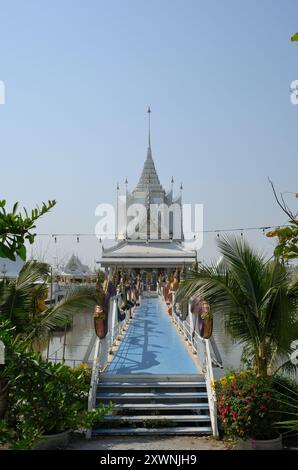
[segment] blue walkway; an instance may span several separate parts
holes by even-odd
[[[119,348],[106,372],[116,374],[198,374],[199,371],[191,354],[177,333],[176,329],[158,298],[143,298],[139,308],[138,308],[126,334]]]

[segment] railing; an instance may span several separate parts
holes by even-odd
[[[216,395],[214,387],[214,380],[213,369],[210,351],[210,342],[208,338],[204,340],[206,357],[205,368],[205,376],[208,398],[210,413],[211,424],[214,437],[218,437],[219,433],[218,431],[217,414],[217,408]]]
[[[108,363],[109,355],[111,354],[116,342],[126,328],[131,316],[127,311],[125,318],[122,322],[119,322],[117,316],[118,313],[117,304],[120,298],[120,293],[111,299],[109,309],[109,325],[108,332],[104,339],[100,339],[96,337],[94,356],[92,368],[91,384],[89,393],[88,404],[88,410],[90,411],[96,407],[96,397],[98,380],[99,376],[105,369]],[[86,433],[86,438],[91,438],[91,430],[89,429]]]
[[[200,337],[197,331],[196,332],[190,322],[190,314],[183,322],[174,310],[175,303],[173,300],[173,313],[172,318],[178,329],[182,333],[194,352],[197,356],[198,361],[201,371],[205,378],[208,397],[208,399],[213,436],[218,437],[217,413],[216,396],[214,388],[214,383],[213,366],[222,367],[222,363],[218,355],[218,350],[214,351],[212,350],[212,346],[209,339],[204,339]]]
[[[97,383],[98,379],[99,371],[99,365],[101,346],[101,341],[97,336],[95,344],[94,360],[93,361],[91,380],[91,384],[89,392],[88,403],[88,410],[90,411],[94,409],[96,404]],[[92,431],[93,430],[89,429],[86,432],[86,438],[90,439],[91,437]]]

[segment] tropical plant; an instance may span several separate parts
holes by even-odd
[[[287,204],[282,193],[278,196],[273,183],[270,179],[269,181],[276,201],[278,205],[287,216],[289,219],[289,225],[287,226],[276,228],[266,233],[266,237],[276,237],[278,241],[274,251],[274,256],[282,260],[289,260],[298,258],[298,212],[294,213]],[[296,198],[298,198],[298,194],[295,194]]]
[[[280,420],[276,422],[276,426],[285,434],[298,434],[298,382],[286,377],[277,377],[275,381],[275,387],[277,391],[277,395],[276,400],[279,406],[282,410]]]
[[[219,418],[223,425],[224,430],[228,435],[245,439],[270,439],[276,437],[278,433],[275,427],[275,422],[277,418],[276,412],[276,406],[274,400],[278,396],[274,389],[272,378],[258,376],[251,370],[237,372],[230,372],[215,382],[215,388],[217,399],[217,405],[219,413]]]
[[[221,262],[210,266],[200,265],[197,271],[190,271],[181,285],[178,293],[179,297],[198,297],[205,300],[209,303],[214,314],[224,315],[226,326],[233,338],[244,345],[245,355],[249,359],[257,374],[266,375],[280,366],[281,360],[289,369],[295,367],[288,358],[291,351],[291,343],[298,338],[297,304],[298,285],[297,276],[293,278],[292,273],[283,265],[276,260],[267,260],[260,254],[254,251],[244,240],[233,237],[223,239],[218,241],[218,246],[222,256]]]
[[[270,238],[276,237],[278,241],[274,251],[274,255],[278,258],[280,258],[285,260],[298,259],[298,220],[296,224],[295,224],[290,221],[288,226],[272,230],[265,235]]]
[[[78,372],[63,364],[56,364],[48,363],[35,353],[22,355],[18,364],[14,363],[14,376],[11,387],[11,398],[9,402],[8,414],[18,434],[23,437],[25,433],[24,423],[28,427],[38,430],[39,436],[43,434],[53,434],[69,430],[85,429],[91,427],[94,422],[99,422],[110,408],[101,404],[96,410],[88,411],[87,403],[90,384],[84,381],[84,371]]]
[[[90,367],[83,365],[77,368],[73,369],[63,364],[53,364],[44,360],[39,353],[28,351],[27,343],[22,340],[22,335],[15,335],[15,329],[8,321],[0,323],[0,338],[6,345],[6,361],[2,372],[9,385],[9,396],[8,405],[5,415],[5,419],[0,420],[0,429],[1,435],[0,444],[7,444],[11,448],[16,449],[31,448],[44,434],[55,433],[66,430],[74,430],[91,427],[95,423],[100,422],[103,416],[110,410],[111,406],[100,405],[98,409],[89,412],[87,404],[91,375]]]
[[[59,302],[52,306],[46,306],[43,300],[47,294],[47,284],[49,273],[49,266],[45,263],[34,261],[27,261],[20,271],[16,279],[10,280],[7,279],[0,281],[0,314],[3,319],[8,319],[15,328],[15,334],[21,334],[24,339],[31,345],[46,338],[49,332],[56,327],[66,324],[73,315],[87,308],[91,310],[94,306],[96,301],[96,292],[94,286],[86,285],[81,285],[70,290],[66,294]]]
[[[33,243],[36,235],[32,231],[35,227],[36,220],[53,208],[56,203],[54,200],[47,203],[42,203],[41,208],[37,207],[32,210],[30,215],[24,207],[24,215],[18,211],[18,203],[15,203],[11,212],[6,211],[6,200],[0,200],[0,257],[15,260],[17,254],[22,260],[26,261],[26,251],[25,242],[27,241],[31,244]]]

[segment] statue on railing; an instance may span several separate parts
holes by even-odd
[[[134,304],[131,298],[131,281],[130,277],[125,271],[122,271],[121,274],[120,286],[119,284],[121,295],[121,299],[120,310],[124,311],[128,310],[134,306]]]
[[[94,321],[94,325],[95,331],[97,336],[101,339],[105,338],[108,331],[108,308],[106,302],[107,292],[104,291],[102,283],[98,276],[96,284],[97,303],[94,308],[94,316],[93,314]]]
[[[162,295],[163,291],[163,276],[161,272],[160,272],[158,276],[157,285],[157,291],[158,295]]]
[[[175,271],[174,275],[171,276],[168,288],[168,303],[167,301],[168,307],[168,311],[169,315],[172,315],[173,311],[173,305],[175,297],[174,295],[177,290],[178,290],[179,286],[179,275],[178,271]]]
[[[139,295],[138,286],[138,282],[136,278],[133,278],[131,284],[131,300],[134,305],[139,305]]]
[[[179,274],[177,270],[174,274],[172,282],[170,288],[172,292],[176,292],[178,290],[179,284]]]
[[[197,297],[192,300],[190,309],[192,314],[196,316],[195,325],[194,330],[198,322],[198,327],[199,335],[204,339],[208,339],[211,337],[213,328],[213,317],[211,309],[209,303],[203,300]]]
[[[112,279],[111,280],[109,275],[107,275],[104,280],[103,285],[103,290],[105,294],[105,303],[108,308],[109,306],[109,302],[111,298],[115,296],[116,290],[115,286]]]
[[[174,304],[175,312],[178,314],[181,321],[185,321],[187,319],[189,312],[189,300],[185,297],[176,299],[178,298],[175,295],[175,306]],[[185,268],[184,268],[179,272],[178,273],[178,281],[179,279],[178,287],[179,289],[180,283],[184,281],[185,275]]]
[[[171,286],[172,278],[171,274],[167,274],[166,284],[165,289],[165,301],[167,305],[170,305],[172,301],[172,296],[170,291]]]

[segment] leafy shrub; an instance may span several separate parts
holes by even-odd
[[[63,364],[57,364],[47,363],[35,354],[30,357],[27,355],[20,358],[11,388],[11,396],[9,402],[9,415],[13,418],[16,429],[23,433],[25,424],[34,427],[44,434],[53,434],[70,429],[87,428],[95,421],[100,421],[106,412],[106,408],[102,406],[96,411],[88,412],[87,408],[90,383],[86,379],[87,371],[83,368],[74,370]]]
[[[88,397],[90,385],[91,371],[86,364],[73,369],[63,364],[55,364],[45,361],[39,353],[31,352],[26,349],[26,345],[18,338],[14,336],[14,330],[8,322],[0,324],[0,339],[6,343],[6,362],[2,374],[9,383],[9,389],[8,408],[6,412],[5,421],[1,422],[2,430],[2,444],[8,442],[13,449],[31,448],[37,440],[44,434],[52,434],[68,430],[86,429],[92,426],[94,422],[100,422],[110,408],[102,405],[96,410],[88,412]]]
[[[243,438],[265,439],[269,439],[277,436],[277,432],[274,426],[277,416],[276,411],[278,411],[276,399],[277,393],[274,388],[272,378],[256,376],[255,372],[249,371],[241,371],[239,372],[231,372],[224,376],[215,383],[215,388],[217,396],[217,404],[219,413],[219,417],[227,434],[231,436]]]

